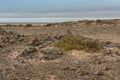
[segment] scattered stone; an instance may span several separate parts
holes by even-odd
[[[63,52],[61,50],[57,49],[46,49],[41,51],[42,53],[43,55],[44,53],[43,59],[46,60],[54,60],[61,57],[63,54]]]
[[[7,33],[4,29],[0,28],[0,35],[6,35]]]
[[[69,70],[71,68],[69,67],[64,67],[63,70]]]
[[[120,56],[120,50],[119,49],[115,47],[115,48],[106,49],[104,52],[104,55],[114,56],[117,55],[115,56]]]
[[[49,36],[44,40],[47,41],[52,41],[59,40],[65,36],[61,35],[58,34],[54,36]]]
[[[0,29],[0,57],[1,55],[0,62],[0,72],[1,74],[0,79],[3,80],[9,79],[12,80],[20,80],[18,79],[25,80],[31,80],[29,79],[38,80],[43,80],[47,79],[49,80],[51,79],[60,80],[107,80],[112,79],[119,80],[119,68],[120,58],[119,60],[120,52],[120,44],[116,43],[109,42],[106,42],[107,46],[104,47],[107,48],[112,48],[108,50],[106,50],[108,54],[104,53],[107,55],[115,55],[115,57],[105,56],[100,54],[92,53],[94,54],[88,52],[80,51],[80,53],[76,54],[76,51],[74,52],[77,57],[76,59],[73,54],[72,56],[71,51],[67,51],[64,53],[60,50],[54,47],[54,45],[53,41],[56,42],[65,36],[61,35],[62,34],[66,34],[64,30],[66,30],[66,28],[65,28],[61,34],[62,30],[57,32],[58,31],[53,32],[49,31],[53,34],[50,35],[44,31],[40,32],[40,35],[38,34],[39,32],[35,32],[36,28],[37,29],[36,25],[34,29],[33,31],[31,26],[29,29],[31,32],[29,36],[28,34],[28,28],[24,28],[26,32],[23,31],[20,33],[26,36],[23,36],[18,33],[14,31],[10,31],[9,33],[9,29],[11,30],[13,27],[8,29],[5,27],[2,28],[4,29]],[[90,38],[84,38],[87,40],[93,40]],[[76,34],[75,30],[73,30],[73,35]],[[81,27],[83,25],[78,25],[78,27]],[[114,49],[114,47],[116,47],[119,49]],[[106,64],[109,66],[104,66],[104,64]],[[46,29],[43,27],[42,25],[42,29]],[[47,31],[49,30],[46,27]],[[33,45],[28,45],[28,44],[32,44]],[[97,73],[93,72],[96,71],[97,71]],[[19,29],[17,25],[17,29]],[[21,54],[21,50],[23,50],[22,52]],[[76,25],[73,26],[77,27]],[[65,55],[63,54],[68,53]],[[103,69],[100,71],[98,70]],[[57,30],[56,27],[55,30]],[[56,34],[59,33],[61,33],[60,34]],[[46,34],[45,36],[43,35]],[[44,40],[47,39],[46,41]]]
[[[0,48],[6,47],[5,46],[5,44],[4,43],[0,43]]]
[[[107,65],[104,70],[107,71],[111,70],[110,69]]]
[[[98,61],[97,64],[102,64],[103,62],[102,61]]]
[[[3,29],[0,29],[0,35],[2,35],[2,37],[0,39],[1,39],[0,42],[6,45],[9,44],[17,44],[25,40],[23,39],[24,37],[17,32],[15,31],[11,31],[7,32]],[[2,45],[1,46],[2,48]]]
[[[120,49],[120,43],[116,43],[116,47]]]
[[[83,71],[82,70],[81,75],[88,75],[90,73],[87,71]]]
[[[112,44],[112,42],[111,41],[107,41],[104,43],[108,44]]]
[[[120,56],[120,51],[115,51],[114,53],[115,55]]]
[[[9,31],[9,34],[14,35],[21,35],[17,32],[15,31]]]
[[[112,53],[113,55],[112,50],[105,50],[104,53],[104,55],[112,55]]]
[[[97,73],[97,76],[103,76],[104,74],[104,72],[100,71]]]
[[[104,46],[111,48],[116,47],[120,49],[120,43],[113,43],[110,41],[108,42],[106,42]]]
[[[35,38],[32,42],[32,45],[35,46],[40,46],[38,45],[43,44],[41,43],[42,41],[41,42],[39,38]]]
[[[57,40],[63,39],[61,38],[65,37],[62,35],[57,35],[53,37]]]
[[[33,48],[26,49],[19,55],[22,57],[32,57],[35,53],[35,51],[36,53],[38,49],[35,47],[31,47]]]
[[[72,34],[72,33],[71,29],[68,29],[67,32],[67,34]]]
[[[21,37],[17,40],[22,41],[24,41],[24,39],[25,38]]]
[[[54,36],[49,36],[44,40],[47,41],[54,41],[55,40]]]

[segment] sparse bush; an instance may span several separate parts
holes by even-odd
[[[81,36],[77,37],[79,36],[67,35],[65,37],[56,43],[55,42],[55,46],[61,49],[66,50],[76,49],[79,50],[84,49],[85,43],[85,41],[83,37]]]
[[[47,26],[46,27],[52,26],[52,24],[50,23],[45,25]]]
[[[98,19],[97,21],[96,19],[96,23],[100,24],[104,22],[103,21]]]
[[[103,45],[97,40],[88,40],[87,39],[86,46],[85,50],[88,51],[96,52],[99,51],[103,48]]]
[[[20,24],[17,26],[23,27],[25,25]]]
[[[98,20],[100,19],[96,20],[96,23],[101,25],[104,24],[109,24],[107,25],[116,24],[112,21],[108,20]]]
[[[87,51],[98,51],[102,49],[102,45],[98,42],[100,41],[94,40],[96,41],[92,40],[89,40],[83,37],[84,36],[74,35],[65,35],[67,36],[63,36],[65,37],[63,38],[57,42],[56,41],[55,46],[61,49],[66,51],[74,49],[79,50],[83,50],[83,49]]]
[[[32,27],[32,24],[26,24],[25,27]]]
[[[7,24],[4,26],[9,27],[14,26],[11,24]]]
[[[85,23],[85,25],[89,25],[93,23],[95,21],[86,20]]]

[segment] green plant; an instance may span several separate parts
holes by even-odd
[[[84,36],[76,35],[67,35],[62,38],[62,39],[55,43],[55,46],[63,50],[68,51],[74,49],[79,50],[83,50],[83,49],[87,51],[97,51],[101,49],[102,47],[102,45],[100,45],[99,41],[95,40],[96,41],[92,40],[89,40],[83,37]]]

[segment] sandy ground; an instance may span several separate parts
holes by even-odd
[[[86,21],[70,22],[51,24],[47,25],[33,24],[32,26],[28,27],[16,25],[12,26],[12,25],[7,26],[3,24],[1,25],[0,34],[0,80],[120,80],[120,28],[120,20],[108,20],[106,21],[100,22],[90,21]],[[110,42],[108,46],[104,46],[104,50],[102,52],[94,53],[90,53],[83,51],[72,50],[70,51],[62,51],[54,47],[53,42],[57,40],[58,39],[53,39],[53,37],[58,37],[62,35],[68,34],[68,29],[73,34],[79,34],[92,39],[97,39],[101,41],[102,42]]]

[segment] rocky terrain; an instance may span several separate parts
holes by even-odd
[[[114,20],[106,20],[88,21],[88,20],[72,22],[57,23],[49,24],[42,24],[44,25],[38,24],[1,24],[0,27],[0,80],[120,80],[120,22],[119,18]],[[79,35],[83,35],[86,39],[97,40],[98,40],[103,44],[103,48],[101,51],[97,52],[88,52],[84,50],[74,50],[65,51],[55,47],[54,43],[62,39],[67,34]]]

